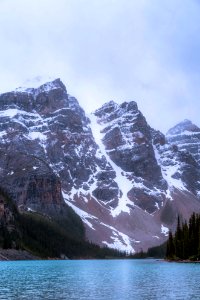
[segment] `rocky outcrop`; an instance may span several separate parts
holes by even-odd
[[[174,178],[180,177],[186,188],[199,198],[200,190],[200,184],[199,180],[200,176],[200,169],[199,165],[200,161],[199,151],[200,141],[200,129],[189,120],[185,120],[172,128],[168,131],[166,136],[169,143],[173,145],[174,153],[178,156],[177,159],[181,166],[180,172],[174,174]]]
[[[17,244],[16,241],[19,237],[20,236],[20,232],[18,226],[18,212],[16,207],[3,190],[0,187],[0,251],[2,247],[3,248],[7,249],[8,248],[16,248]],[[0,257],[1,261],[2,257]]]
[[[199,184],[200,180],[198,154],[194,153],[192,144],[198,137],[199,129],[193,125],[181,125],[170,131],[166,138],[162,133],[150,127],[134,101],[118,104],[112,101],[108,102],[95,112],[87,116],[76,99],[68,94],[66,88],[59,78],[35,88],[20,88],[13,92],[0,95],[0,184],[9,194],[21,210],[37,212],[59,219],[70,214],[70,206],[81,218],[85,226],[87,239],[102,245],[106,245],[128,251],[135,251],[159,244],[167,238],[168,228],[174,228],[177,214],[182,214],[183,218],[187,218],[190,210],[200,210],[199,193],[200,189]],[[180,141],[180,136],[184,138],[181,145],[175,141]]]
[[[0,191],[0,229],[5,228],[9,231],[11,232],[12,231],[16,228],[14,226],[15,220],[15,213],[14,208],[13,210],[11,203],[10,206],[6,199],[5,195]]]
[[[95,112],[95,116],[97,116],[99,122],[103,127],[102,131],[103,135],[103,141],[105,148],[109,153],[109,157],[119,166],[125,171],[134,173],[135,176],[145,178],[143,179],[149,180],[155,184],[161,183],[162,179],[160,169],[155,158],[151,137],[151,132],[146,120],[142,114],[138,109],[136,102],[125,102],[120,105],[117,104],[112,101],[106,104],[100,109]]]
[[[130,187],[125,196],[129,198],[131,202],[137,205],[150,213],[156,211],[158,203],[161,204],[165,197],[164,194],[167,187],[165,180],[163,180],[160,167],[155,157],[153,145],[153,139],[157,142],[159,136],[158,132],[154,131],[154,137],[152,137],[153,130],[150,128],[141,112],[138,109],[137,105],[134,101],[130,102],[125,102],[120,105],[112,101],[104,105],[93,114],[96,116],[96,121],[99,125],[102,136],[103,147],[105,147],[106,154],[113,163],[113,167],[119,168],[129,182]],[[161,138],[161,143],[165,143],[164,137]]]
[[[198,163],[200,163],[200,155],[199,151],[200,141],[200,128],[194,124],[189,120],[185,120],[179,123],[168,131],[166,136],[169,143],[177,145],[180,150],[185,150],[191,153]]]

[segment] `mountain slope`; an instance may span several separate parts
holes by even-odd
[[[16,206],[4,191],[0,190],[0,260],[17,260],[45,258],[80,258],[105,258],[106,256],[115,257],[121,257],[125,254],[118,251],[106,248],[101,248],[98,246],[85,241],[83,224],[77,215],[70,209],[68,209],[68,215],[58,219],[51,218],[40,213],[26,212],[19,212]]]
[[[21,211],[35,211],[51,217],[57,220],[61,219],[69,214],[69,206],[80,216],[85,226],[87,239],[98,244],[133,252],[160,244],[166,239],[168,228],[174,228],[177,214],[181,214],[183,218],[187,218],[191,210],[200,211],[199,192],[199,165],[191,153],[181,149],[167,141],[164,135],[150,127],[134,101],[118,104],[112,101],[107,103],[91,115],[87,116],[76,99],[68,94],[66,88],[59,78],[36,88],[18,89],[13,92],[0,95],[0,184],[10,195]]]
[[[200,153],[199,149],[200,145],[200,128],[194,124],[189,120],[186,119],[176,125],[167,132],[166,136],[169,142],[178,145],[179,150],[186,150],[191,153],[198,163],[200,162]]]

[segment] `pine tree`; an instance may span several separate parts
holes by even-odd
[[[189,220],[189,226],[186,221],[182,224],[180,224],[180,219],[178,216],[176,231],[174,237],[170,231],[169,236],[167,244],[167,250],[166,257],[172,260],[175,256],[178,259],[192,259],[190,260],[200,259],[200,215],[193,213]]]
[[[189,221],[189,240],[190,238],[189,245],[189,256],[191,256],[191,257],[195,255],[195,228],[196,218],[195,213],[193,213]]]
[[[169,235],[169,236],[167,244],[167,248],[166,257],[170,259],[172,259],[175,255],[174,239],[173,238],[172,232],[170,230]]]
[[[180,218],[178,215],[177,226],[174,240],[175,248],[175,256],[179,258],[182,258],[183,254],[182,256],[182,232],[180,222]]]
[[[183,259],[187,259],[189,256],[189,229],[186,221],[182,226],[183,232]]]

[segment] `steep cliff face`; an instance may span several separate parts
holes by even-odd
[[[95,116],[97,116],[99,123],[103,126],[102,130],[103,136],[103,142],[111,160],[119,166],[126,172],[132,172],[135,176],[144,178],[146,180],[151,181],[155,184],[163,184],[160,169],[155,158],[152,144],[150,128],[147,123],[146,120],[139,110],[136,103],[132,101],[133,102],[125,102],[119,106],[115,102],[110,102],[95,112]]]
[[[200,154],[199,150],[200,142],[200,129],[194,124],[190,120],[185,120],[172,128],[168,131],[166,136],[169,143],[173,145],[174,152],[178,155],[177,160],[181,163],[181,167],[180,172],[175,174],[174,177],[181,177],[184,184],[186,188],[199,198],[200,192],[200,184],[199,180],[200,176],[200,171],[199,167],[200,159]]]
[[[200,162],[200,153],[199,149],[200,145],[200,128],[194,124],[189,120],[185,120],[179,123],[168,131],[166,136],[168,141],[173,144],[177,145],[180,150],[185,150],[191,153],[198,163]]]
[[[147,123],[145,118],[139,110],[135,102],[125,102],[119,105],[111,101],[96,111],[92,117],[92,129],[98,145],[101,144],[101,150],[110,162],[117,175],[118,186],[121,187],[122,197],[129,199],[131,201],[127,201],[127,207],[135,204],[151,213],[157,209],[157,205],[163,201],[164,193],[166,187],[166,183],[161,174],[161,169],[156,160],[152,142],[151,129]],[[98,136],[99,132],[102,136]]]
[[[16,228],[14,228],[15,219],[15,215],[14,211],[11,206],[6,200],[4,195],[0,190],[0,228],[7,228],[8,231],[11,231]]]
[[[0,128],[1,132],[0,149],[0,181],[2,186],[7,189],[17,202],[18,206],[34,210],[50,211],[58,210],[62,207],[66,207],[61,191],[61,177],[62,179],[62,188],[69,192],[76,186],[80,188],[90,177],[96,170],[92,161],[91,157],[95,157],[97,148],[92,139],[90,129],[86,126],[89,122],[85,115],[84,111],[80,108],[76,99],[68,95],[65,87],[61,81],[59,79],[43,85],[37,89],[18,89],[17,91],[1,95],[0,98]],[[98,163],[106,168],[106,162],[103,161]],[[93,151],[88,150],[93,146]],[[87,190],[88,186],[83,186]]]
[[[64,216],[68,213],[66,202],[76,210],[80,214],[80,209],[87,203],[90,208],[99,210],[102,205],[105,210],[108,202],[113,202],[117,201],[119,190],[117,185],[114,181],[115,174],[113,169],[101,154],[98,147],[95,142],[89,124],[89,120],[75,98],[68,95],[65,87],[61,81],[59,79],[45,84],[35,89],[24,89],[20,88],[13,92],[7,93],[0,96],[0,183],[9,193],[16,202],[18,206],[21,210],[27,210],[36,211],[51,215],[60,215]],[[85,217],[86,224],[90,224]],[[108,206],[113,205],[109,203]]]
[[[15,241],[19,238],[20,234],[18,226],[18,213],[16,207],[13,203],[7,196],[4,191],[0,188],[0,248],[6,248],[4,249],[11,248],[16,248],[17,243]]]
[[[87,239],[99,244],[130,251],[134,251],[161,243],[167,236],[168,227],[173,228],[178,212],[186,219],[191,210],[200,210],[199,194],[200,188],[199,184],[200,180],[199,165],[189,148],[184,149],[171,143],[168,136],[168,142],[162,133],[151,128],[134,101],[118,104],[112,101],[107,103],[91,115],[86,116],[84,111],[79,105],[77,100],[68,94],[64,85],[60,80],[56,79],[37,88],[19,89],[13,92],[0,95],[0,186],[7,190],[20,209],[40,212],[52,216],[66,216],[69,212],[70,205],[81,218],[85,225]],[[195,134],[199,131],[195,128]]]

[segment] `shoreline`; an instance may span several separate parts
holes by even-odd
[[[60,257],[48,257],[44,258],[34,255],[29,252],[25,250],[7,249],[0,249],[0,262],[3,261],[20,261],[25,260],[23,261],[40,260],[97,260],[95,259],[102,260],[107,260],[112,259],[110,260],[123,259],[129,259],[134,260],[134,258],[125,257],[121,258],[111,257],[100,258],[88,257],[80,257],[74,258]],[[144,260],[148,259],[152,259],[158,261],[172,263],[198,263],[196,264],[200,263],[200,260],[195,260],[193,261],[188,259],[186,260],[173,260],[161,258],[156,258],[151,257],[147,258],[138,258]]]
[[[0,261],[12,261],[29,260],[41,260],[41,258],[32,254],[29,252],[25,250],[7,249],[0,249]]]
[[[164,260],[165,262],[174,263],[172,262],[179,263],[200,263],[200,260],[193,260],[195,261],[191,260]]]

